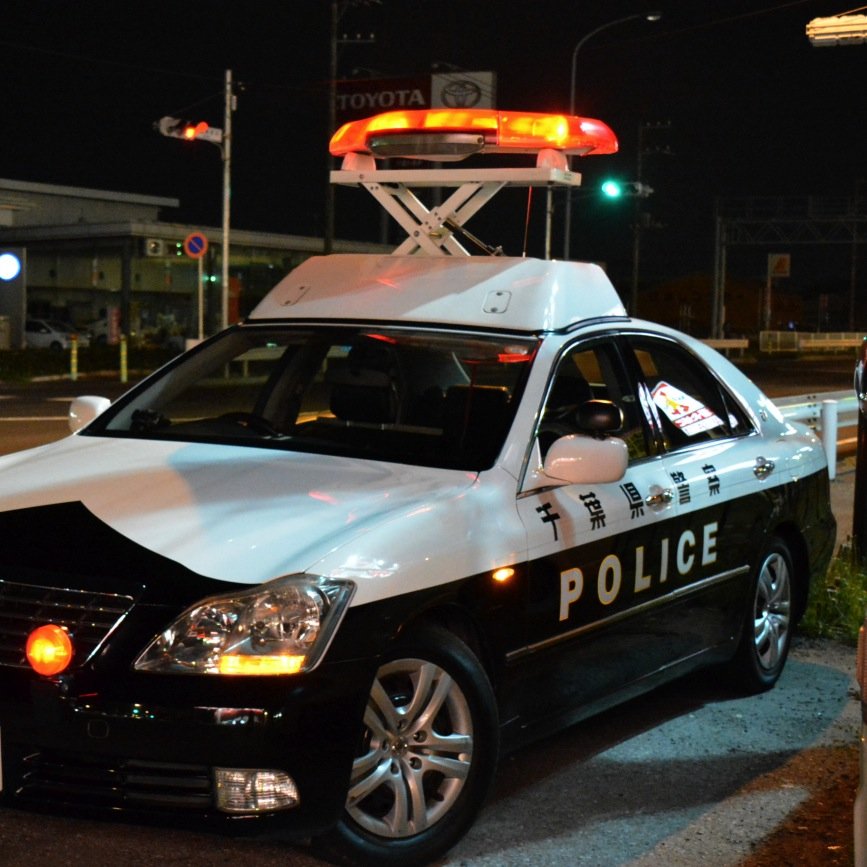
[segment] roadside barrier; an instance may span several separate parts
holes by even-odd
[[[78,340],[77,335],[73,334],[70,337],[70,378],[73,382],[77,381],[78,375]]]
[[[120,382],[125,383],[128,381],[128,357],[127,340],[126,335],[120,335]]]
[[[817,432],[823,444],[829,467],[829,474],[832,481],[836,476],[837,446],[837,432],[839,427],[855,426],[858,422],[858,402],[853,390],[848,390],[774,398],[772,400],[786,419],[805,423]]]
[[[72,382],[78,381],[79,367],[79,347],[77,335],[71,334],[69,342],[69,377]],[[128,383],[128,350],[127,339],[125,335],[121,335],[119,343],[119,381],[123,383]]]

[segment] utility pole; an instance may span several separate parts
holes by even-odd
[[[236,107],[236,98],[233,92],[232,70],[225,70],[224,107],[224,127],[221,151],[223,166],[222,240],[221,305],[221,326],[224,330],[228,325],[229,271],[230,249],[230,226],[232,115]]]
[[[329,139],[336,131],[337,122],[336,113],[338,62],[338,49],[340,44],[369,44],[375,41],[374,33],[339,36],[339,24],[347,9],[353,5],[378,5],[382,0],[331,0],[331,10],[329,51],[328,124],[327,135]],[[330,174],[333,167],[333,159],[326,147],[326,183],[323,237],[323,254],[332,253],[335,233],[335,190],[330,181]]]
[[[332,0],[331,7],[329,65],[328,114],[327,136],[331,137],[335,133],[336,121],[336,104],[338,49],[338,23],[342,14],[339,0]],[[335,224],[335,190],[330,181],[330,175],[333,165],[333,159],[330,153],[326,148],[326,185],[323,242],[323,254],[331,254],[333,247]]]

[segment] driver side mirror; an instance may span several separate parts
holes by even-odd
[[[577,434],[570,434],[556,440],[549,449],[543,464],[543,472],[549,478],[573,484],[596,484],[616,482],[622,479],[628,466],[628,447],[622,439],[615,437],[608,437],[603,439]]]

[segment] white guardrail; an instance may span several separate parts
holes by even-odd
[[[778,352],[788,353],[835,352],[858,348],[864,341],[864,332],[817,332],[777,331],[762,331],[759,335],[759,351],[766,355]]]
[[[857,425],[858,419],[858,402],[853,389],[849,390],[773,398],[773,402],[780,410],[786,419],[805,423],[818,433],[826,453],[829,470],[829,475],[832,480],[836,477],[836,471],[838,436],[838,428]]]

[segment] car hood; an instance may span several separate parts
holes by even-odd
[[[475,482],[476,474],[258,448],[76,436],[57,443],[0,459],[0,511],[79,502],[98,519],[136,543],[180,563],[202,576],[253,585],[283,574],[304,571],[341,548],[394,518],[430,508],[435,501],[456,500]]]

